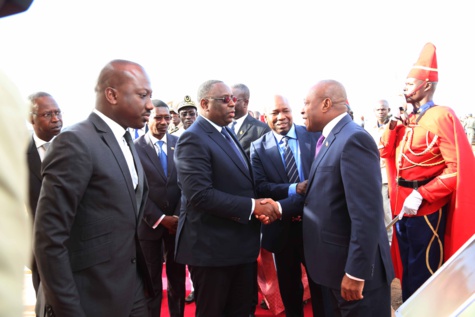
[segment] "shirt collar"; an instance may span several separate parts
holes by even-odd
[[[33,132],[33,137],[35,144],[36,148],[38,148],[42,146],[43,144],[48,143],[53,141],[54,137],[48,142],[49,141],[45,141],[39,138],[36,134],[36,133]]]
[[[282,135],[277,133],[273,130],[272,131],[276,139],[278,144],[280,144],[282,140],[283,137],[286,136],[291,139],[297,139],[295,128],[295,126],[293,123],[290,129],[287,133],[286,135]]]
[[[115,137],[118,141],[123,139],[124,135],[126,131],[123,127],[113,120],[108,117],[98,110],[94,108],[93,112],[97,114],[109,127],[112,131]]]
[[[221,133],[223,127],[216,124],[204,116],[202,117],[206,120],[214,127]]]
[[[333,119],[323,128],[322,134],[326,139],[330,133],[333,129],[347,114],[346,112],[344,113],[343,113]]]
[[[236,121],[236,125],[242,125],[243,121],[247,118],[248,114],[245,114],[245,115],[239,118],[240,119],[233,120]]]
[[[157,138],[153,136],[151,132],[150,131],[147,133],[152,143],[152,144],[156,144],[159,141],[163,141],[165,145],[166,143],[167,145],[167,133],[165,133],[163,137],[160,139]]]

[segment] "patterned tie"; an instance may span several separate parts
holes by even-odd
[[[298,171],[295,159],[293,154],[289,146],[288,145],[288,136],[283,136],[282,140],[284,147],[284,152],[285,168],[287,173],[288,179],[290,183],[297,183],[299,182],[299,178]]]
[[[325,136],[322,134],[319,138],[317,142],[315,153],[315,156],[316,158],[322,146],[325,139]]]
[[[245,168],[248,169],[248,166],[245,160],[244,159],[243,155],[239,149],[236,144],[231,137],[229,133],[225,127],[223,127],[221,131],[222,134],[228,142],[235,153],[239,158]]]
[[[162,150],[162,145],[163,147],[164,141],[159,140],[161,141],[157,141],[157,144],[159,149],[158,154],[163,170],[166,177],[167,177],[167,157],[166,153]]]

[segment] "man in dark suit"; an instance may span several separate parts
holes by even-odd
[[[304,208],[303,221],[304,252],[308,271],[313,282],[329,287],[337,305],[335,314],[342,316],[391,316],[391,307],[390,284],[394,277],[389,250],[389,245],[384,223],[382,197],[380,193],[381,179],[379,153],[373,138],[360,126],[352,121],[347,112],[346,102],[347,98],[345,89],[338,81],[326,80],[318,83],[311,88],[306,98],[302,114],[308,131],[322,131],[322,137],[317,144],[318,153],[310,171]]]
[[[149,187],[149,195],[145,206],[143,219],[139,226],[139,238],[148,266],[153,283],[155,294],[148,302],[150,317],[160,316],[162,297],[162,243],[166,265],[168,304],[170,316],[175,317],[183,317],[185,300],[185,265],[176,263],[174,259],[175,241],[180,205],[181,191],[177,183],[177,175],[173,157],[178,138],[167,133],[168,128],[172,118],[167,104],[160,100],[152,100],[154,106],[148,124],[149,132],[135,141],[136,148],[146,175]]]
[[[266,107],[266,119],[272,131],[251,144],[251,162],[255,175],[258,197],[269,197],[277,201],[294,198],[302,201],[306,188],[308,175],[314,156],[316,143],[320,133],[309,133],[304,126],[293,125],[292,111],[287,99],[279,95],[275,95],[273,104]],[[274,253],[280,292],[285,309],[286,316],[303,316],[303,292],[301,264],[305,264],[303,250],[301,213],[303,205],[299,204],[299,214],[289,217],[283,209],[283,220],[262,227],[262,248]],[[316,287],[311,287],[311,297],[314,302],[314,316],[324,316],[321,290]],[[290,149],[292,158],[286,157],[286,146]],[[286,165],[294,163],[295,169]]]
[[[211,80],[202,84],[198,91],[200,115],[192,126],[181,135],[175,151],[175,161],[180,186],[182,190],[182,208],[179,220],[176,244],[176,261],[188,265],[195,290],[196,308],[196,316],[219,316],[248,317],[253,293],[249,291],[253,286],[255,274],[253,273],[260,245],[260,222],[254,217],[261,217],[264,223],[269,223],[281,217],[273,203],[261,204],[261,199],[255,199],[254,181],[249,161],[234,135],[227,127],[234,116],[235,99],[230,88],[221,81]]]
[[[137,230],[148,194],[148,188],[143,169],[127,128],[141,128],[148,120],[153,107],[150,97],[152,92],[150,82],[143,67],[130,61],[115,60],[107,64],[100,73],[96,87],[96,107],[87,119],[66,129],[54,139],[43,162],[42,168],[43,182],[37,209],[34,229],[35,237],[34,248],[46,300],[46,312],[47,316],[76,317],[102,317],[106,316],[125,317],[148,317],[144,288],[153,295],[150,279],[143,254],[138,241]]]
[[[250,155],[250,149],[251,143],[270,131],[269,126],[263,122],[260,121],[249,115],[248,108],[250,93],[249,88],[243,84],[236,84],[232,86],[232,93],[237,99],[235,105],[235,116],[230,126],[231,130],[235,133],[239,142],[249,157]]]
[[[52,96],[45,92],[38,92],[29,96],[30,106],[30,122],[33,128],[33,133],[27,151],[27,159],[29,170],[29,208],[32,221],[35,219],[35,213],[41,188],[42,179],[41,174],[41,163],[52,139],[59,134],[63,125],[61,111],[58,105]],[[32,273],[32,281],[36,294],[38,295],[40,280],[36,263],[33,256],[31,269]]]

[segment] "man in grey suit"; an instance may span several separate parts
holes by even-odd
[[[41,188],[42,179],[41,174],[41,163],[52,139],[60,133],[63,124],[61,111],[57,103],[51,95],[45,92],[38,92],[29,96],[30,106],[30,122],[33,128],[33,133],[30,139],[27,151],[27,159],[29,170],[29,207],[32,223],[35,218],[35,213]],[[32,281],[36,294],[38,294],[40,279],[36,263],[33,256],[31,269],[32,273]]]
[[[245,151],[247,156],[250,156],[250,144],[271,130],[268,125],[252,117],[248,112],[248,107],[250,95],[249,88],[243,84],[236,84],[232,86],[232,92],[235,98],[236,96],[235,111],[235,116],[230,125],[231,130],[235,133],[239,142]]]
[[[145,70],[138,64],[123,60],[114,60],[107,64],[100,73],[96,87],[96,107],[87,119],[66,129],[54,139],[44,159],[42,168],[43,182],[37,209],[34,229],[35,239],[34,249],[46,300],[46,314],[50,316],[73,317],[144,317],[148,316],[144,289],[153,294],[147,267],[137,236],[137,229],[142,216],[148,193],[148,188],[143,169],[127,128],[141,128],[148,120],[153,106],[151,100],[151,85]]]
[[[172,118],[167,104],[160,100],[152,100],[154,106],[148,124],[149,132],[135,140],[135,145],[146,175],[149,187],[149,192],[143,218],[139,226],[139,239],[143,249],[153,283],[155,294],[148,302],[150,317],[159,317],[162,303],[162,269],[163,265],[162,250],[165,258],[167,281],[168,308],[171,317],[183,317],[185,301],[185,265],[176,263],[174,259],[175,240],[180,208],[181,191],[177,183],[177,175],[173,157],[178,138],[167,133]]]
[[[303,238],[305,259],[310,278],[316,283],[330,288],[336,304],[335,316],[391,316],[391,304],[390,287],[394,274],[389,251],[389,245],[383,218],[383,210],[379,153],[373,138],[347,114],[346,102],[347,98],[345,89],[339,82],[332,80],[324,80],[312,87],[307,95],[302,112],[308,131],[322,131],[316,150],[317,154],[310,170],[304,207],[303,220]]]
[[[254,199],[256,195],[251,167],[248,159],[234,135],[227,127],[234,116],[235,99],[230,88],[221,81],[211,80],[202,84],[198,91],[200,117],[180,136],[175,153],[175,162],[178,174],[179,184],[182,190],[182,208],[179,220],[176,244],[176,261],[188,265],[195,290],[196,310],[196,317],[222,316],[249,317],[252,295],[250,291],[255,283],[254,269],[260,246],[260,222],[254,218],[259,217],[265,224],[280,218],[279,210],[274,207],[274,203],[262,204],[260,199]]]

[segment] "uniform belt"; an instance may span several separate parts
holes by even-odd
[[[435,178],[430,178],[422,180],[414,181],[406,180],[402,178],[398,178],[397,180],[397,184],[400,186],[410,188],[416,189],[428,183],[434,179]]]

